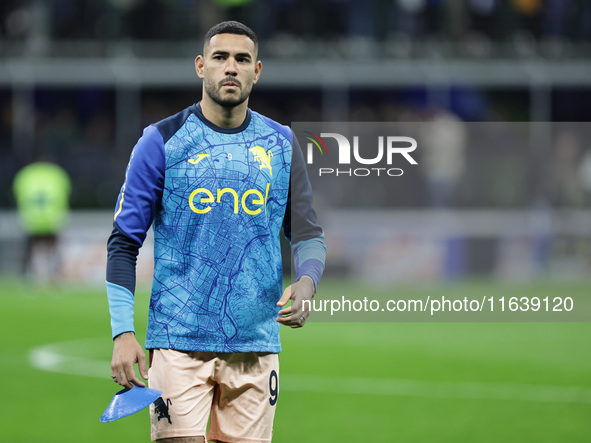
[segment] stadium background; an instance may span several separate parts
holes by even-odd
[[[555,122],[517,150],[500,143],[455,150],[445,158],[454,158],[448,194],[434,193],[428,175],[417,174],[415,187],[393,189],[369,204],[367,220],[341,197],[356,187],[318,196],[319,213],[330,234],[345,220],[358,227],[382,214],[385,225],[398,233],[388,244],[405,250],[406,256],[374,254],[384,265],[367,269],[364,260],[342,253],[349,245],[327,239],[329,253],[326,277],[320,290],[326,297],[396,291],[396,295],[430,292],[434,294],[586,295],[591,264],[589,141],[584,129],[591,116],[590,91],[591,5],[583,1],[408,0],[334,1],[282,0],[222,1],[144,0],[78,1],[4,0],[0,6],[0,249],[2,333],[2,376],[8,381],[0,410],[7,441],[147,441],[145,414],[107,426],[97,422],[113,391],[108,365],[110,348],[107,308],[101,284],[104,277],[104,243],[109,232],[112,209],[130,151],[142,128],[199,100],[200,85],[192,67],[204,33],[215,22],[234,18],[249,24],[259,36],[264,72],[251,99],[252,108],[285,124],[304,121],[435,122],[442,120],[467,127],[478,122]],[[301,331],[284,331],[282,397],[276,423],[276,441],[337,441],[345,439],[386,441],[590,441],[588,421],[591,399],[588,323],[312,323]],[[72,216],[60,243],[67,276],[54,287],[41,287],[17,276],[25,239],[17,221],[11,187],[16,171],[39,156],[50,156],[67,170],[73,180]],[[430,242],[429,222],[449,213],[466,226],[462,239],[466,265],[460,269],[447,266],[439,243]],[[140,284],[150,284],[150,255],[143,250],[140,265]],[[536,230],[529,219],[542,220],[545,241],[542,256]],[[138,297],[137,313],[145,312],[146,297]]]

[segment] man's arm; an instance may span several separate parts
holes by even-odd
[[[113,380],[127,388],[146,385],[135,377],[134,365],[138,363],[141,376],[147,380],[147,368],[146,359],[143,349],[135,337],[133,305],[136,277],[136,264],[137,256],[153,220],[157,205],[162,196],[165,163],[162,137],[155,127],[148,127],[136,145],[131,155],[124,182],[116,204],[113,228],[107,247],[107,269],[106,284],[114,346],[111,366]]]
[[[324,269],[326,250],[322,228],[317,223],[317,218],[313,206],[312,189],[308,177],[302,152],[295,136],[292,132],[292,160],[288,201],[283,226],[284,232],[292,247],[296,276],[296,281],[285,290],[277,306],[284,307],[289,300],[293,300],[291,306],[281,309],[277,321],[282,324],[295,328],[303,326],[309,315],[309,310],[304,310],[304,300],[311,300],[315,293]]]
[[[147,367],[145,355],[142,347],[135,338],[134,317],[134,296],[136,273],[136,262],[139,251],[140,245],[132,240],[122,232],[115,221],[114,226],[107,247],[108,254],[107,265],[107,293],[111,318],[112,335],[114,340],[114,346],[111,366],[113,380],[125,387],[130,388],[134,386],[145,387],[145,383],[137,379],[133,365],[138,364],[142,378],[147,379]]]

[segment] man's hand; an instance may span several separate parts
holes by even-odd
[[[145,387],[145,383],[137,379],[135,374],[134,365],[138,364],[141,377],[147,381],[148,375],[146,357],[143,349],[136,339],[134,332],[126,332],[116,337],[114,341],[114,346],[111,366],[112,372],[112,377],[115,382],[126,388],[130,389],[134,386]]]
[[[294,328],[298,328],[303,326],[310,313],[309,309],[304,309],[303,302],[306,300],[311,300],[314,294],[314,284],[311,278],[304,275],[296,282],[286,288],[281,298],[277,303],[277,306],[284,307],[290,299],[293,300],[292,305],[277,312],[281,316],[276,318],[277,322]]]

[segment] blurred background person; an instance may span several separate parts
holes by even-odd
[[[58,245],[58,234],[65,226],[69,211],[69,199],[71,191],[71,183],[68,174],[59,166],[49,161],[44,160],[33,163],[20,170],[15,177],[13,189],[21,224],[27,235],[26,246],[22,271],[24,276],[41,282],[54,281],[60,276],[60,263]]]
[[[553,154],[550,173],[550,193],[551,203],[555,206],[561,208],[567,207],[574,208],[579,208],[584,206],[584,187],[581,174],[581,146],[576,133],[572,130],[563,130],[557,136],[553,148]]]
[[[423,134],[423,167],[422,171],[427,185],[431,206],[438,208],[448,207],[453,203],[454,193],[463,176],[466,162],[465,155],[467,131],[464,123],[455,114],[441,109],[433,111],[428,117]]]

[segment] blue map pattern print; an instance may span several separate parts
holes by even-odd
[[[292,142],[253,111],[250,124],[243,132],[228,134],[214,131],[193,114],[165,145],[166,166],[164,188],[161,207],[157,208],[154,224],[155,242],[155,264],[146,347],[215,352],[280,352],[279,325],[275,320],[279,308],[275,305],[282,293],[282,270],[279,237],[288,197]],[[255,153],[267,153],[257,157]]]

